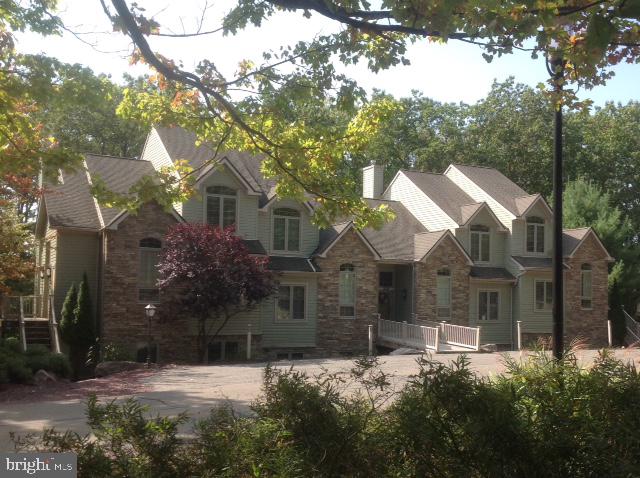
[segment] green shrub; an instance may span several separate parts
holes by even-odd
[[[174,418],[149,417],[146,408],[131,400],[121,403],[98,404],[94,397],[89,401],[87,417],[92,432],[84,437],[72,432],[45,431],[41,438],[31,437],[17,441],[18,450],[72,451],[78,454],[79,477],[112,477],[147,476],[174,477],[338,477],[497,477],[640,477],[640,375],[632,365],[625,365],[603,352],[590,368],[581,368],[571,353],[558,363],[541,352],[524,363],[507,360],[507,373],[490,380],[473,374],[465,357],[446,365],[425,358],[419,359],[419,373],[397,393],[390,388],[388,378],[379,370],[375,360],[359,360],[350,374],[322,374],[312,378],[296,370],[265,369],[264,393],[253,406],[254,415],[239,418],[228,409],[215,409],[207,419],[197,422],[192,437],[182,441],[177,432],[188,420],[184,414]]]
[[[59,331],[61,339],[70,347],[75,338],[75,316],[74,311],[77,305],[78,297],[78,292],[75,283],[72,283],[65,297],[61,312],[61,318],[59,324]]]
[[[15,337],[10,337],[3,340],[0,346],[5,348],[9,351],[16,353],[20,353],[21,351],[21,346],[19,338]]]
[[[10,383],[27,383],[31,381],[33,377],[33,372],[27,365],[23,357],[21,356],[9,356],[6,361],[7,371],[7,376]]]
[[[67,356],[63,354],[59,353],[52,353],[49,357],[49,371],[54,372],[58,377],[68,378],[71,376],[72,370]]]

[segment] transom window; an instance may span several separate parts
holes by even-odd
[[[534,216],[526,218],[526,248],[527,252],[544,253],[545,245],[544,247],[545,237],[545,226],[544,219]]]
[[[473,261],[480,262],[490,262],[490,231],[488,227],[481,225],[475,225],[471,227],[470,237],[471,241],[471,257]]]
[[[155,303],[159,302],[159,289],[157,285],[158,277],[158,271],[157,269],[161,247],[161,241],[154,238],[145,238],[139,241],[139,257],[138,294],[138,301],[146,303]]]
[[[211,186],[206,188],[206,210],[205,212],[207,224],[223,228],[236,224],[237,196],[236,190],[225,186]]]
[[[279,208],[274,210],[273,217],[273,249],[277,251],[296,252],[300,251],[300,212],[294,209],[288,208]]]
[[[535,283],[535,310],[540,311],[551,310],[553,302],[553,285],[551,281],[547,281],[537,280]]]
[[[436,314],[439,319],[451,319],[451,271],[447,268],[443,268],[437,271],[437,310]]]
[[[279,285],[276,307],[276,318],[283,321],[290,320],[305,320],[305,286],[301,285]]]
[[[581,309],[592,309],[592,268],[590,264],[583,264],[581,267]]]
[[[339,300],[340,316],[351,318],[355,317],[355,306],[356,278],[355,267],[351,264],[342,264],[340,267],[339,290]]]
[[[479,291],[478,320],[499,320],[499,291]]]

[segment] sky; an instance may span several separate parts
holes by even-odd
[[[518,52],[495,59],[490,64],[484,60],[479,47],[454,41],[444,44],[431,43],[425,40],[411,46],[407,55],[411,62],[410,66],[400,66],[375,74],[362,65],[339,68],[367,90],[381,89],[397,97],[410,95],[413,89],[419,91],[425,96],[444,102],[474,103],[486,96],[494,80],[502,81],[512,75],[519,82],[533,86],[548,79],[543,59],[532,60],[528,52]],[[145,73],[144,67],[130,65],[127,56],[131,49],[130,41],[124,35],[114,32],[98,0],[61,0],[59,13],[67,27],[78,33],[91,33],[78,35],[82,40],[67,32],[61,37],[43,37],[28,33],[17,35],[18,50],[24,53],[43,53],[69,63],[81,63],[99,73],[110,74],[115,81],[119,81],[124,73],[135,75]],[[187,39],[165,38],[151,38],[150,43],[153,48],[165,56],[182,62],[186,69],[191,69],[202,59],[213,60],[220,71],[232,78],[240,59],[251,59],[259,63],[263,51],[335,31],[336,24],[320,17],[303,18],[301,13],[279,13],[258,28],[250,27],[235,36],[224,37],[221,33]],[[146,8],[146,14],[155,18],[162,25],[162,31],[178,33],[194,31],[199,23],[206,0],[139,0],[138,4]],[[605,85],[591,90],[578,91],[579,98],[591,98],[596,106],[609,101],[625,103],[640,100],[640,65],[622,65],[615,68],[616,76]],[[204,31],[218,28],[222,15],[235,5],[234,0],[220,0],[207,9],[202,26]]]

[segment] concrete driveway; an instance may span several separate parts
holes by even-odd
[[[251,402],[260,395],[264,363],[212,366],[174,366],[163,368],[142,378],[138,393],[131,395],[143,403],[148,404],[153,412],[163,415],[175,415],[184,410],[195,419],[206,416],[211,408],[227,403],[240,413],[248,413]],[[40,432],[43,428],[52,427],[61,430],[70,429],[85,434],[88,430],[85,421],[85,399],[78,398],[67,400],[46,400],[29,403],[13,402],[0,404],[0,450],[8,451],[13,448],[8,436],[11,431],[21,435]],[[381,368],[392,377],[393,386],[399,389],[418,369],[415,355],[380,356]],[[288,368],[292,366],[311,375],[319,373],[324,369],[331,373],[348,372],[353,366],[352,360],[342,359],[319,359],[290,362],[278,362],[276,366]],[[491,376],[504,371],[504,354],[469,354],[472,369],[484,376]],[[640,351],[636,349],[616,350],[616,356],[626,361],[633,361],[640,366]],[[586,364],[592,361],[597,352],[585,350],[578,353],[580,361]],[[456,359],[459,354],[434,354],[433,358],[445,363]],[[516,358],[521,357],[520,353],[510,352]],[[115,398],[124,398],[128,395],[123,395]]]

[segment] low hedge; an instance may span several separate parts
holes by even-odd
[[[0,384],[5,383],[28,383],[32,381],[34,373],[41,369],[51,372],[60,377],[68,378],[71,373],[71,368],[68,360],[65,355],[50,352],[48,348],[42,345],[31,345],[26,352],[23,352],[18,339],[13,337],[0,340]]]

